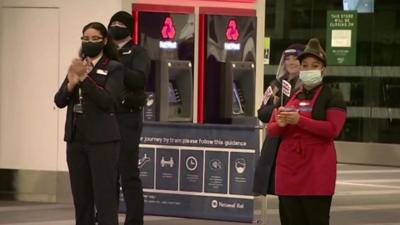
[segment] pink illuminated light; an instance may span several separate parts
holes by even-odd
[[[176,30],[171,17],[166,17],[164,24],[161,31],[162,35],[163,38],[166,39],[173,40],[175,38]]]
[[[237,41],[239,38],[239,32],[236,21],[237,20],[231,19],[230,18],[226,32],[226,39],[229,41]]]

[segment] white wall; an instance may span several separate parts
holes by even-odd
[[[0,168],[58,171],[67,171],[65,160],[65,144],[63,140],[65,115],[65,110],[53,109],[54,105],[51,101],[59,85],[63,80],[70,62],[77,54],[79,47],[82,27],[89,22],[98,21],[106,25],[110,17],[117,11],[122,9],[122,1],[110,0],[70,0],[66,1],[58,0],[0,0],[0,13],[9,12],[10,8],[18,8],[17,12],[25,12],[24,8],[29,13],[33,11],[43,9],[54,9],[52,18],[57,20],[50,23],[43,22],[43,26],[39,26],[32,30],[32,35],[19,37],[15,40],[10,39],[11,31],[15,30],[24,33],[23,25],[16,25],[12,22],[5,23],[0,20],[0,39],[4,36],[8,37],[0,41],[2,48],[9,46],[7,51],[12,51],[13,46],[21,44],[44,45],[43,49],[57,47],[56,52],[57,59],[38,50],[41,46],[31,46],[36,51],[17,52],[25,57],[14,56],[19,61],[13,62],[7,61],[4,57],[13,52],[3,52],[4,49],[0,49],[2,53],[0,57],[0,84],[3,89],[0,93],[0,119]],[[20,78],[28,79],[23,77],[23,73],[30,72],[29,68],[19,68],[24,66],[24,60],[34,65],[32,59],[36,59],[38,67],[31,71],[35,74],[30,74],[29,79],[30,83],[26,84],[23,79],[14,78],[12,69],[16,68]],[[55,66],[54,76],[44,80],[40,70],[40,66],[45,71]],[[40,84],[37,88],[46,87],[39,90],[31,90],[31,96],[26,89],[34,89],[34,76],[41,77]],[[31,136],[35,136],[41,140],[48,138],[53,139],[48,142],[56,144],[52,145],[41,141],[33,141]],[[0,18],[4,17],[9,21],[18,21],[18,14],[6,17],[2,14]],[[17,97],[21,98],[5,101],[13,96],[11,90],[22,93]],[[43,103],[37,108],[33,109],[36,99],[31,98],[35,96]],[[53,111],[56,115],[53,120],[51,116],[43,121],[43,115],[52,115]],[[26,130],[22,128],[28,120],[32,122]],[[17,124],[20,118],[24,118],[24,124]],[[32,13],[36,17],[41,17],[41,13]],[[47,18],[31,18],[39,21]],[[43,35],[43,40],[35,38]],[[27,14],[20,14],[21,18]]]
[[[57,158],[57,137],[57,112],[53,107],[51,93],[58,82],[58,29],[58,8],[34,8],[6,7],[2,8],[1,23],[2,29],[1,34],[1,51],[0,96],[0,122],[1,126],[0,139],[0,149],[5,150],[0,152],[0,164],[8,168],[41,169],[56,169],[57,162],[51,159]],[[44,30],[53,30],[53,35],[43,35],[37,31],[38,26]],[[40,52],[40,56],[25,53]]]

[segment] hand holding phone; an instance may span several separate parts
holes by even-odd
[[[294,107],[280,107],[280,111],[278,115],[282,120],[288,124],[295,125],[297,124],[300,118],[300,114],[298,113],[298,109]]]
[[[286,112],[298,112],[298,109],[292,106],[288,106],[290,107],[281,107],[281,110],[279,111]]]

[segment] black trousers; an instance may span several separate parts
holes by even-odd
[[[135,112],[119,114],[118,117],[122,140],[121,143],[120,155],[118,165],[119,172],[122,189],[127,211],[126,212],[125,225],[143,225],[144,204],[142,183],[139,176],[140,172],[138,166],[139,143],[142,130],[142,120],[141,111],[135,111]]]
[[[330,209],[332,200],[332,196],[279,196],[279,209],[281,224],[284,225],[329,225],[330,213]]]
[[[116,186],[117,180],[117,166],[120,144],[119,142],[115,142],[94,144],[90,144],[83,142],[71,142],[67,144],[67,160],[69,171],[71,186],[75,209],[76,225],[95,225],[94,212],[96,207],[98,214],[98,221],[99,225],[118,225],[118,215]]]

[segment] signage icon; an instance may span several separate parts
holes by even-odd
[[[160,162],[162,168],[163,167],[169,166],[171,169],[174,165],[174,162],[173,157],[170,157],[169,160],[166,160],[164,156],[162,156],[162,158]]]
[[[166,17],[162,28],[161,31],[162,36],[163,40],[160,40],[159,45],[160,48],[163,49],[176,49],[177,47],[177,43],[178,42],[174,41],[176,34],[176,30],[174,24],[174,23],[171,17]]]
[[[212,200],[211,203],[211,207],[215,209],[216,208],[218,207],[218,201],[216,200]]]
[[[198,160],[193,156],[189,156],[186,160],[185,165],[186,163],[186,167],[189,171],[193,171],[197,169],[198,165]]]
[[[224,43],[224,49],[227,50],[232,51],[236,51],[240,50],[240,43],[237,43],[240,35],[236,20],[234,19],[230,19],[227,26],[226,33],[226,38],[227,42]]]
[[[148,162],[152,159],[146,155],[148,154],[144,154],[144,156],[138,160],[138,167],[141,168]]]
[[[227,29],[226,32],[226,39],[229,41],[238,41],[239,37],[239,31],[238,29],[236,20],[232,19],[230,19],[228,23]]]
[[[164,24],[161,31],[162,37],[165,39],[173,40],[174,39],[176,34],[176,30],[172,19],[171,17],[166,17]]]
[[[212,170],[218,170],[222,169],[222,164],[221,160],[217,159],[212,159],[211,161],[210,159],[209,165]]]
[[[245,172],[246,168],[246,160],[242,158],[238,158],[240,159],[236,159],[235,162],[234,167],[235,165],[235,169],[238,174],[241,174]]]

